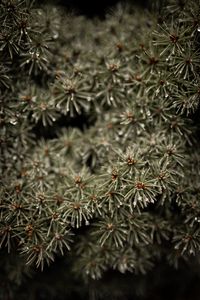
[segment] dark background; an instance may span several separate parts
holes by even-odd
[[[53,4],[58,4],[66,7],[70,9],[75,11],[75,13],[85,15],[90,18],[96,16],[103,17],[108,10],[110,8],[120,2],[121,3],[125,4],[126,3],[132,4],[144,7],[144,8],[149,6],[151,1],[152,0],[100,0],[71,0],[54,0],[48,1],[50,0],[44,0],[44,2],[50,2]]]

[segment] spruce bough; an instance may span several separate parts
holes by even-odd
[[[35,268],[46,269],[62,255],[70,266],[70,272],[85,281],[100,279],[108,271],[113,269],[122,273],[148,274],[164,258],[166,263],[177,268],[184,261],[189,264],[192,256],[198,264],[200,245],[200,196],[199,113],[200,85],[199,80],[200,55],[199,51],[200,23],[198,1],[168,1],[165,6],[157,5],[150,11],[142,11],[138,8],[119,6],[103,20],[95,19],[89,20],[82,16],[70,15],[57,6],[38,6],[30,1],[3,0],[0,5],[0,19],[1,23],[0,46],[1,126],[1,165],[0,240],[3,274],[10,274],[13,263],[17,274],[2,277],[1,299],[5,299],[9,289],[11,299],[15,299],[10,283],[17,290],[24,275],[34,272]]]

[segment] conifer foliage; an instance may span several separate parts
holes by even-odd
[[[200,247],[200,157],[199,148],[200,54],[199,50],[200,32],[200,5],[198,1],[166,1],[165,5],[154,1],[154,8],[148,11],[132,6],[119,5],[102,20],[73,15],[56,5],[39,5],[28,0],[1,0],[0,5],[0,88],[1,108],[0,114],[1,132],[1,154],[0,243],[1,268],[0,299],[18,299],[24,296],[19,287],[24,277],[30,276],[35,272],[43,272],[63,256],[67,266],[65,271],[87,282],[103,278],[107,271],[114,270],[121,273],[147,274],[155,268],[164,257],[166,263],[177,268],[184,261],[189,264],[193,258],[198,264]]]

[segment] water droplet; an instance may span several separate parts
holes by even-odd
[[[91,223],[90,222],[86,220],[85,223],[86,227],[87,226]]]
[[[59,35],[58,32],[54,32],[53,34],[53,38],[56,39],[57,39]]]
[[[10,119],[9,123],[13,125],[16,125],[17,123],[17,119],[15,118],[11,118],[13,119]]]
[[[146,116],[151,116],[151,114],[149,110],[148,110],[146,114],[148,115]]]
[[[197,31],[200,32],[200,26],[198,26]]]
[[[87,102],[88,100],[90,102],[92,99],[91,95],[90,97],[89,95],[87,98]]]

